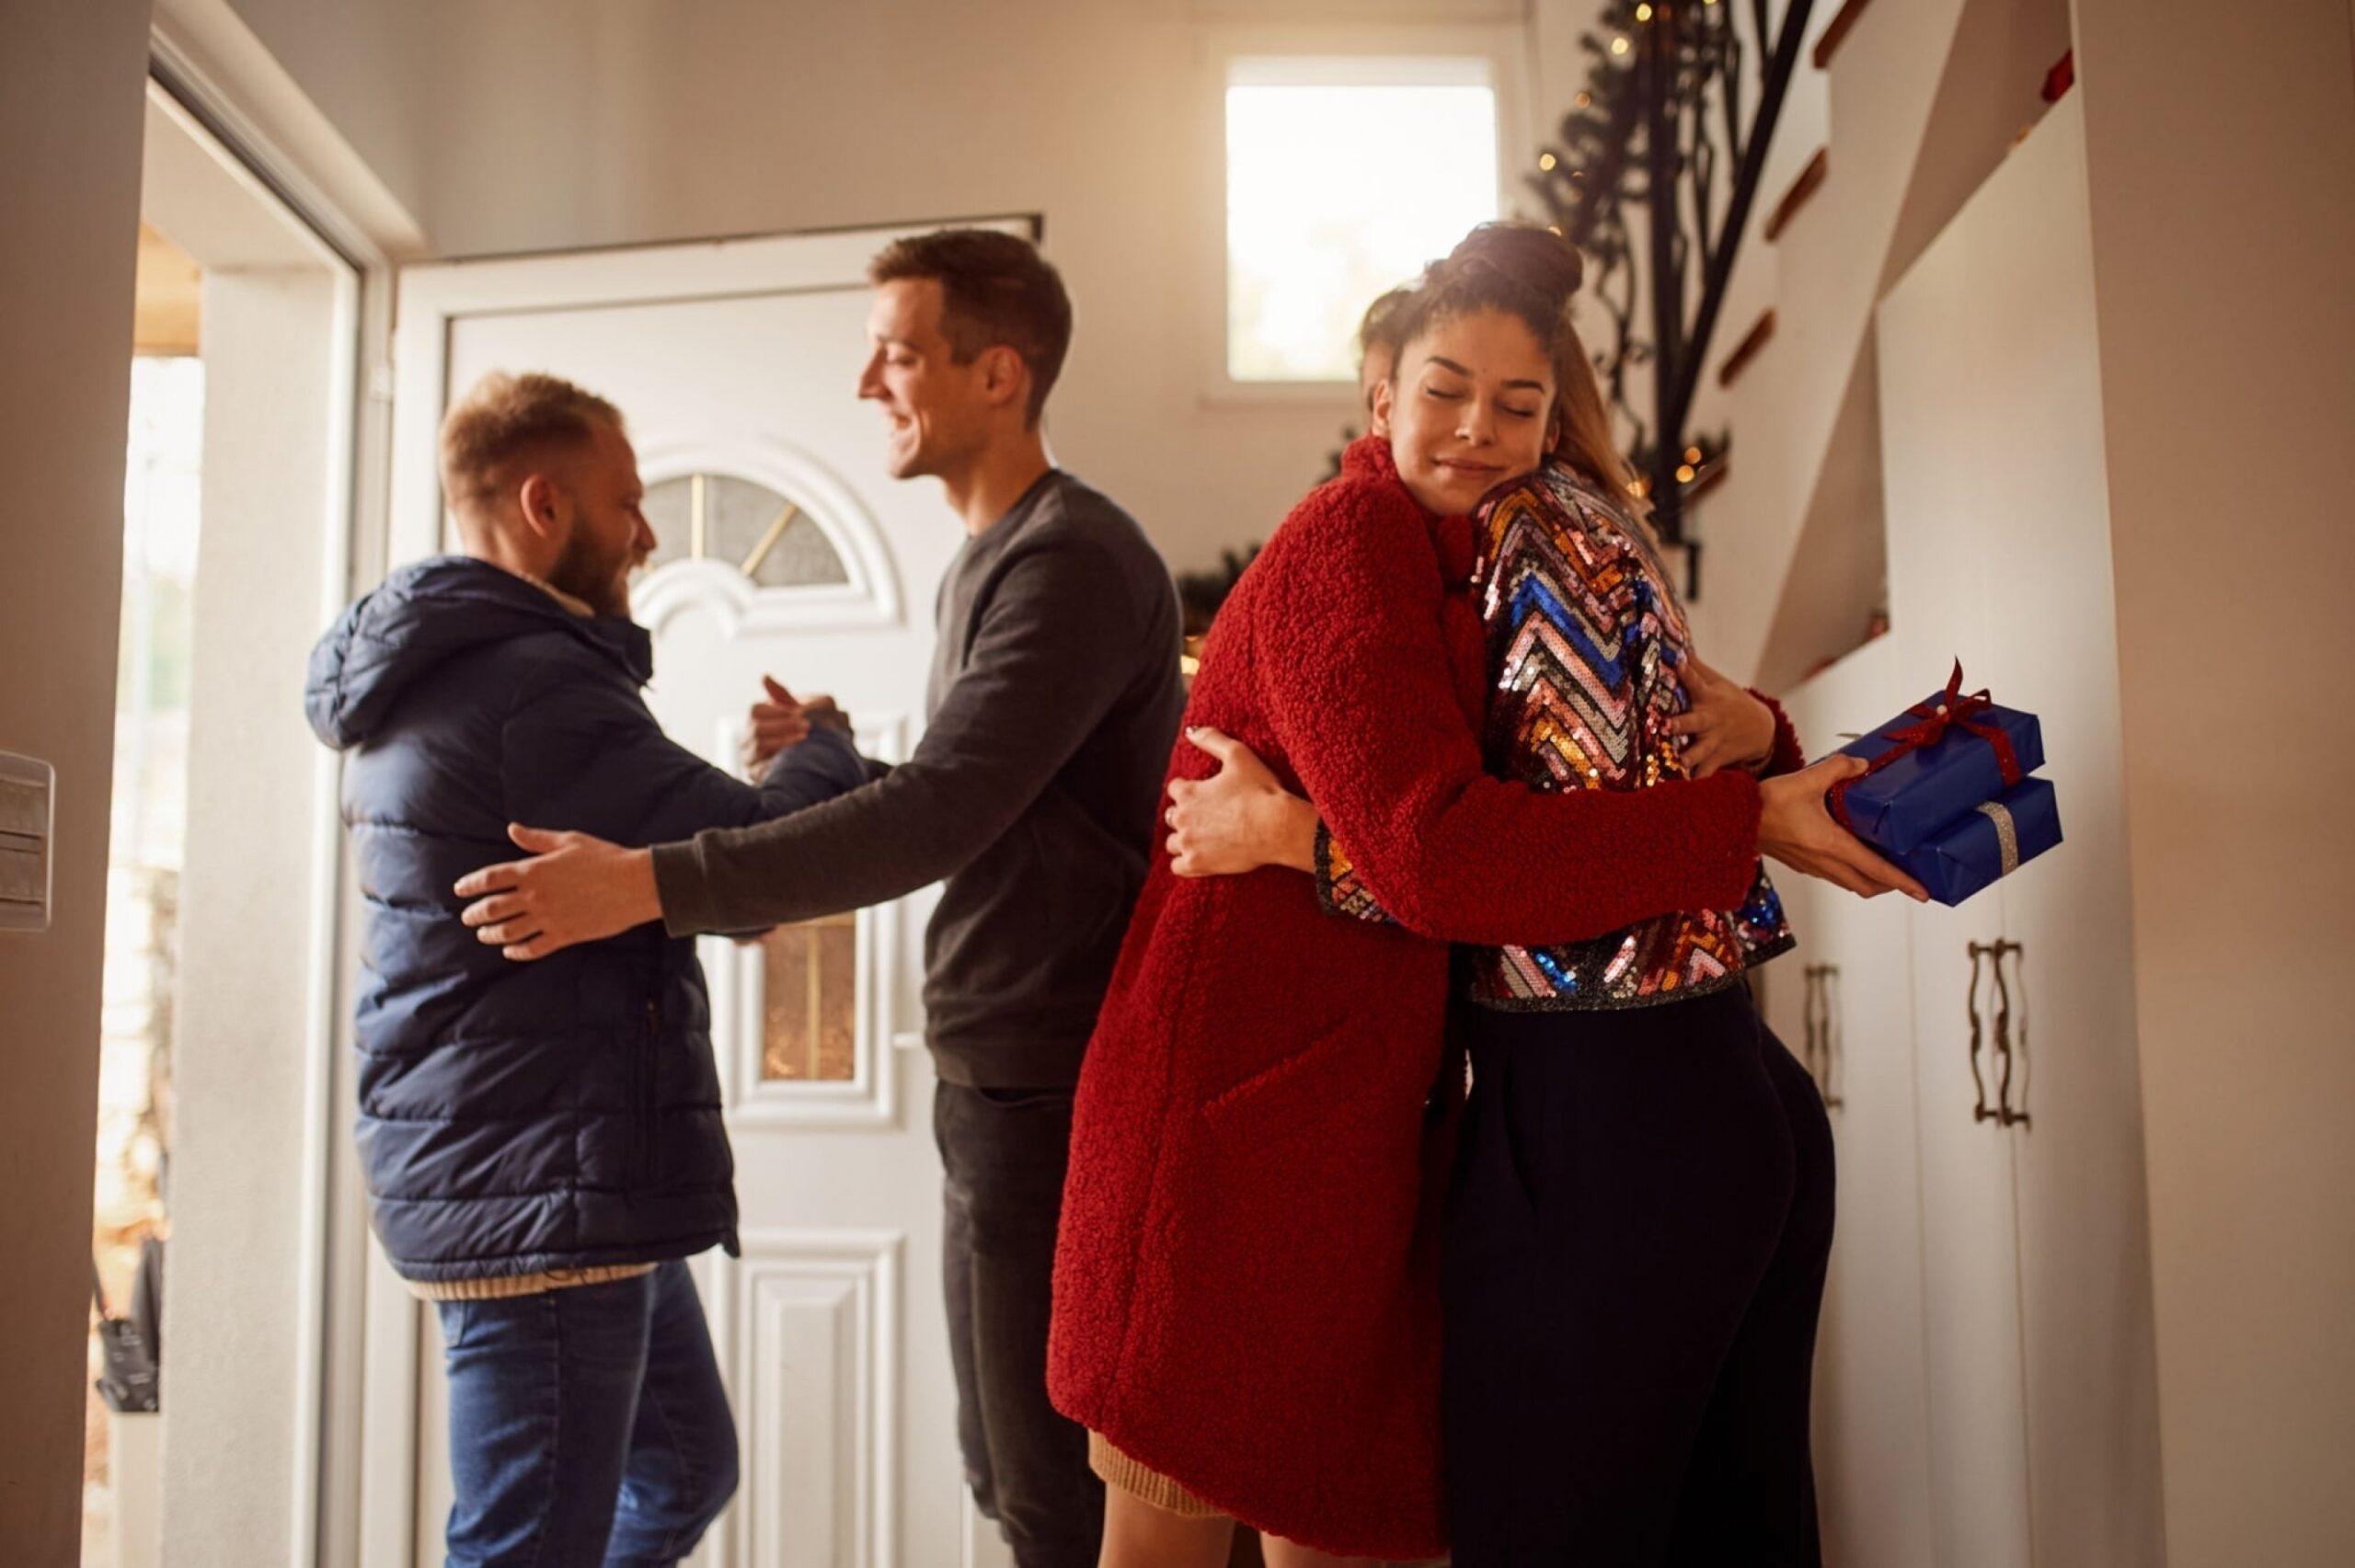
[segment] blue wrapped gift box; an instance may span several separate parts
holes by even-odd
[[[1895,859],[1942,905],[1955,907],[2005,875],[2063,841],[2055,791],[2051,782],[2030,777],[1995,799],[1979,803],[1942,830]]]
[[[1854,780],[1844,792],[1845,822],[1855,833],[1894,860],[1902,858],[1975,807],[2002,795],[2007,787],[1995,748],[1986,738],[1955,723],[1941,738],[1897,758],[1872,774]],[[1968,722],[1995,728],[2008,738],[2020,774],[2033,773],[2045,761],[2037,716],[1989,704],[1973,707]],[[1872,761],[1904,745],[1901,733],[1924,726],[1924,712],[1935,713],[1950,700],[1951,687],[1843,749],[1843,752]]]

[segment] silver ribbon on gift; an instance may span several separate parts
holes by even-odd
[[[1993,821],[1998,837],[2001,864],[2000,876],[2009,876],[2017,869],[2020,862],[2016,827],[2014,818],[2003,803],[1991,801],[1979,806],[1976,809]]]

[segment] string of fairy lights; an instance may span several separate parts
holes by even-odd
[[[1587,299],[1604,317],[1604,330],[1589,338],[1606,399],[1626,433],[1629,463],[1641,476],[1629,486],[1640,498],[1652,493],[1656,438],[1684,438],[1672,475],[1687,499],[1718,477],[1730,445],[1729,430],[1654,432],[1652,417],[1630,394],[1630,372],[1656,364],[1656,346],[1637,314],[1649,306],[1629,226],[1629,209],[1649,201],[1648,128],[1638,99],[1642,30],[1671,18],[1671,7],[1647,0],[1614,0],[1578,44],[1587,62],[1587,83],[1574,96],[1551,143],[1541,148],[1528,183],[1543,208],[1542,222],[1580,246],[1590,261]],[[1680,265],[1731,239],[1711,228],[1721,218],[1722,173],[1740,163],[1742,35],[1719,0],[1687,8],[1668,46],[1672,159],[1684,221],[1672,241]]]

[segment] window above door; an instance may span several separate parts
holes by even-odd
[[[1499,216],[1498,104],[1491,63],[1477,56],[1245,56],[1229,61],[1224,98],[1226,373],[1235,383],[1355,382],[1355,333],[1365,306],[1446,252],[1475,224]]]
[[[1210,403],[1355,402],[1358,326],[1366,306],[1449,251],[1472,225],[1513,212],[1508,177],[1530,156],[1524,36],[1519,28],[1488,25],[1352,28],[1236,25],[1205,34],[1198,101],[1203,137],[1202,177],[1215,198],[1201,210],[1202,391]]]

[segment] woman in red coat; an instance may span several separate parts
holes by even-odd
[[[1188,723],[1230,734],[1263,757],[1283,786],[1306,795],[1383,895],[1395,924],[1334,919],[1308,879],[1280,870],[1192,881],[1157,865],[1142,895],[1081,1079],[1057,1269],[1049,1384],[1057,1406],[1087,1426],[1109,1493],[1105,1563],[1222,1563],[1234,1518],[1263,1531],[1271,1564],[1432,1557],[1443,1550],[1435,1176],[1457,1075],[1442,1073],[1450,949],[1425,931],[1478,942],[1574,942],[1673,910],[1733,910],[1751,897],[1762,849],[1804,860],[1831,842],[1821,779],[1760,782],[1740,770],[1646,790],[1547,794],[1488,776],[1477,735],[1489,681],[1471,512],[1487,491],[1537,468],[1556,436],[1596,473],[1616,472],[1582,356],[1564,349],[1576,254],[1554,243],[1552,273],[1531,277],[1524,244],[1490,234],[1434,271],[1385,408],[1391,436],[1357,442],[1338,478],[1298,506],[1224,605],[1194,687]],[[1172,777],[1200,778],[1210,760],[1182,746]],[[1558,396],[1560,363],[1589,378]]]

